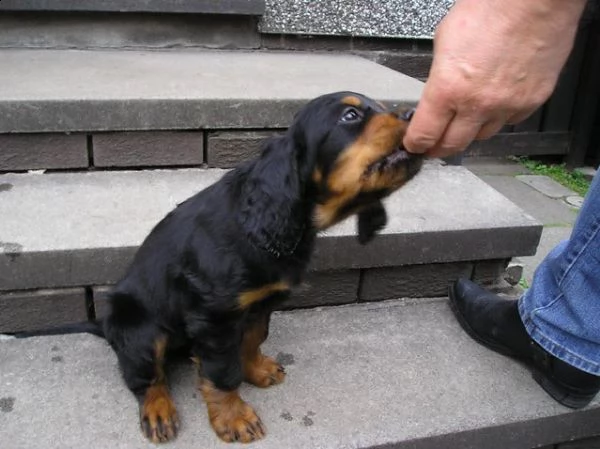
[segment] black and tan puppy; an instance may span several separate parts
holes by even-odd
[[[401,143],[407,124],[406,118],[359,94],[344,92],[322,96],[312,101],[300,111],[285,135],[267,141],[260,157],[229,172],[219,181],[181,204],[157,225],[143,243],[126,275],[115,288],[110,299],[111,310],[105,322],[104,334],[116,352],[126,384],[140,400],[141,426],[146,436],[154,442],[168,441],[177,434],[178,422],[176,408],[170,396],[163,367],[166,352],[175,347],[187,347],[198,366],[200,390],[206,402],[211,425],[219,437],[226,441],[251,442],[266,435],[263,425],[253,408],[242,400],[237,390],[243,380],[261,388],[284,382],[284,369],[273,359],[262,354],[259,346],[267,339],[270,315],[276,303],[288,297],[291,286],[299,282],[309,261],[317,232],[354,213],[358,214],[359,240],[365,244],[386,224],[386,214],[380,200],[403,185],[419,171],[422,160],[403,151]]]

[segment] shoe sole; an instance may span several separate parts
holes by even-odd
[[[565,387],[542,372],[538,369],[532,368],[532,376],[537,383],[554,399],[561,404],[572,409],[580,409],[585,407],[593,400],[597,393],[589,394],[579,394],[572,392],[565,392]]]
[[[551,397],[562,405],[572,409],[580,409],[586,406],[593,400],[597,393],[590,394],[569,392],[565,392],[565,386],[558,381],[550,377],[536,367],[531,365],[531,361],[524,359],[517,354],[508,347],[491,342],[479,336],[466,320],[457,304],[456,295],[454,291],[454,284],[450,284],[449,291],[450,307],[462,329],[474,340],[478,343],[487,348],[502,355],[510,357],[524,363],[531,372],[533,378]]]

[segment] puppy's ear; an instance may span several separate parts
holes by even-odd
[[[338,102],[335,98],[327,98],[319,97],[311,102],[297,114],[287,133],[289,141],[293,143],[295,150],[299,176],[301,181],[305,181],[309,179],[316,164],[318,156],[325,141],[326,141],[333,126],[331,116],[331,105]]]
[[[358,227],[358,235],[357,237],[360,244],[366,244],[374,238],[377,232],[384,228],[387,223],[387,215],[383,204],[379,201],[358,213],[357,221]]]
[[[301,196],[302,185],[299,174],[297,155],[294,146],[288,136],[282,136],[268,141],[264,151],[251,170],[241,192],[241,206],[239,221],[250,241],[256,246],[267,251],[276,257],[291,255],[302,237],[305,230],[304,206]]]

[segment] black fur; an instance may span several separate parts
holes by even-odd
[[[296,284],[308,265],[316,234],[311,219],[319,188],[310,179],[316,164],[327,170],[341,151],[359,135],[364,125],[336,127],[345,106],[339,102],[345,93],[319,97],[301,111],[285,135],[268,140],[260,157],[233,170],[216,183],[181,204],[158,224],[140,248],[127,274],[115,288],[110,301],[112,309],[105,322],[105,336],[116,352],[127,384],[134,392],[141,393],[151,382],[154,375],[153,342],[162,334],[169,335],[169,345],[188,345],[192,353],[202,360],[204,375],[221,390],[237,389],[242,380],[240,361],[240,343],[245,328],[258,317],[270,314],[275,303],[287,298],[287,293],[280,293],[247,309],[241,309],[238,304],[239,293],[282,280]]]

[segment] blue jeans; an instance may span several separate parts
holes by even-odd
[[[600,177],[596,175],[582,207],[569,240],[562,242],[550,252],[536,270],[531,287],[519,300],[519,311],[529,335],[549,353],[575,367],[594,375],[600,375]]]

